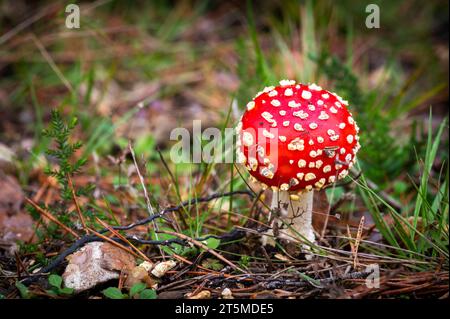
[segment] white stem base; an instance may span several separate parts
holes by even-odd
[[[313,191],[306,192],[298,195],[298,199],[291,199],[288,191],[274,191],[271,206],[272,210],[279,208],[280,216],[275,218],[271,226],[276,228],[275,233],[278,233],[277,237],[289,241],[315,242],[315,237],[312,224]],[[271,239],[267,236],[263,236],[263,244],[270,243]],[[272,229],[268,234],[275,235]]]

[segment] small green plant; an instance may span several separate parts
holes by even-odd
[[[212,238],[208,238],[205,242],[208,248],[213,249],[215,249],[219,247],[220,243],[220,239],[218,239],[211,237]]]
[[[243,255],[240,257],[239,264],[240,266],[244,268],[248,267],[251,259],[251,257],[247,255]]]
[[[122,292],[119,288],[115,287],[110,287],[102,291],[104,296],[110,299],[156,299],[157,295],[155,290],[145,288],[147,287],[145,283],[137,283],[131,287],[128,294]]]
[[[61,277],[61,276],[55,274],[51,274],[48,279],[48,282],[51,287],[51,289],[47,290],[48,293],[52,295],[70,295],[75,291],[71,288],[65,287],[62,287],[62,283],[63,281]]]
[[[75,154],[82,146],[82,142],[77,140],[73,141],[73,132],[77,124],[77,119],[75,116],[66,123],[57,109],[51,112],[51,120],[48,128],[43,130],[43,136],[51,138],[51,144],[46,151],[47,155],[56,160],[57,167],[48,167],[45,172],[47,175],[55,177],[60,187],[60,194],[61,202],[55,204],[56,207],[51,207],[51,211],[56,213],[56,217],[64,224],[70,227],[74,227],[73,217],[77,215],[76,211],[67,209],[68,203],[73,202],[74,196],[90,196],[93,185],[77,187],[71,184],[72,178],[75,174],[79,172],[86,163],[86,158],[82,157],[75,160]],[[59,236],[57,225],[51,223],[45,229],[45,233],[38,232],[38,237],[42,238],[49,234],[54,237]],[[91,224],[94,223],[92,210],[80,207],[87,222]],[[38,216],[37,211],[33,208],[29,209],[33,216]],[[97,216],[104,216],[100,211]]]
[[[125,299],[127,298],[127,294],[122,293],[122,292],[119,288],[115,287],[110,287],[106,289],[102,291],[102,292],[104,296],[110,299]]]
[[[132,286],[130,290],[129,295],[130,298],[145,299],[156,299],[156,294],[155,290],[146,288],[146,284],[142,283],[136,283],[136,284]]]
[[[69,124],[66,124],[57,110],[52,110],[51,117],[50,127],[42,132],[44,136],[52,138],[56,145],[56,148],[46,150],[46,154],[56,159],[60,168],[52,169],[47,169],[46,173],[56,178],[61,187],[61,198],[64,200],[71,200],[72,194],[69,184],[69,177],[80,171],[81,167],[86,164],[86,158],[80,158],[72,163],[72,159],[76,151],[82,147],[81,141],[76,141],[71,144],[70,137],[77,123],[77,118],[75,117],[70,120]],[[85,195],[89,193],[90,187],[85,187],[76,189],[77,195]]]
[[[202,262],[202,266],[208,269],[214,270],[215,271],[219,271],[223,269],[224,267],[217,259],[211,258],[207,258]]]
[[[16,281],[15,285],[18,290],[20,294],[23,299],[31,299],[32,295],[27,287],[22,283],[18,281]]]

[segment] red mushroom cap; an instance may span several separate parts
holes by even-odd
[[[340,179],[344,178],[355,161],[355,156],[360,147],[358,133],[359,129],[347,107],[348,103],[338,96],[314,84],[309,85],[295,84],[295,81],[283,80],[278,87],[267,87],[256,95],[254,99],[247,104],[247,110],[243,115],[236,129],[239,136],[237,144],[237,157],[239,162],[245,164],[251,175],[265,186],[292,191],[308,191],[314,189],[320,189]]]

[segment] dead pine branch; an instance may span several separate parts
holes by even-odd
[[[53,259],[48,265],[44,267],[38,272],[31,277],[25,278],[21,283],[29,284],[35,281],[41,276],[45,276],[64,262],[66,257],[76,251],[81,247],[90,242],[97,241],[107,241],[111,243],[124,242],[119,238],[110,238],[103,235],[103,233],[108,232],[109,228],[107,228],[97,231],[88,228],[92,234],[85,235],[81,237],[77,234],[77,240],[69,247]],[[153,222],[154,219],[163,218],[166,213],[177,211],[188,205],[194,205],[211,201],[222,197],[226,197],[232,195],[245,195],[252,199],[254,196],[252,192],[244,190],[245,191],[237,191],[213,194],[209,196],[200,198],[196,198],[183,202],[176,206],[166,208],[155,214],[146,218],[137,221],[128,225],[120,226],[111,226],[110,228],[116,231],[121,230],[125,231],[143,225]],[[186,239],[175,238],[164,240],[147,240],[138,238],[135,236],[125,236],[130,241],[134,241],[141,244],[148,245],[167,245],[177,244],[187,246],[189,244]],[[197,242],[206,240],[209,238],[214,238],[226,241],[229,240],[235,240],[243,237],[247,231],[236,228],[220,236],[210,235],[200,238],[195,239]],[[43,210],[28,198],[29,202],[45,216],[46,212],[42,213]],[[126,250],[136,256],[135,252]],[[69,228],[70,231],[74,232]]]
[[[131,249],[112,239],[90,228],[88,228],[89,231],[94,234],[100,238],[117,247],[132,255],[137,258],[140,258],[141,256]]]
[[[198,247],[203,249],[209,253],[213,255],[234,269],[239,271],[243,273],[247,273],[245,271],[224,257],[218,253],[211,249],[201,242],[185,235],[180,233],[173,232],[167,231],[160,231],[160,233],[162,233],[178,237],[179,238],[191,243]]]
[[[73,184],[72,177],[71,179],[70,174],[67,174],[68,182],[71,192],[74,203],[76,207],[77,215],[78,213],[79,218],[84,230],[85,230],[86,234],[88,233],[87,227],[83,214],[79,205],[75,191]]]
[[[120,239],[127,244],[138,254],[145,260],[153,264],[153,263],[149,257],[148,257],[141,251],[132,244],[128,239],[121,235],[118,231],[114,230],[111,226],[108,225],[103,221],[97,217],[96,218],[97,222],[98,222],[104,227],[108,229],[109,231]]]
[[[31,205],[42,215],[55,223],[67,232],[73,235],[74,237],[79,238],[81,237],[73,230],[59,221],[59,220],[50,213],[45,210],[35,203],[30,199],[29,198],[25,198],[26,201]]]

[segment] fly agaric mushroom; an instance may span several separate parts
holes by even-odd
[[[316,241],[312,226],[313,190],[319,190],[345,177],[355,162],[355,157],[360,147],[358,134],[359,129],[347,107],[348,103],[336,94],[323,89],[315,84],[306,85],[298,84],[291,80],[282,80],[277,87],[267,87],[256,95],[247,105],[247,109],[236,127],[237,135],[237,160],[246,166],[254,181],[259,182],[264,190],[269,187],[273,190],[272,209],[280,208],[279,221],[274,221],[279,229],[278,237],[290,241],[300,236],[311,243]]]

